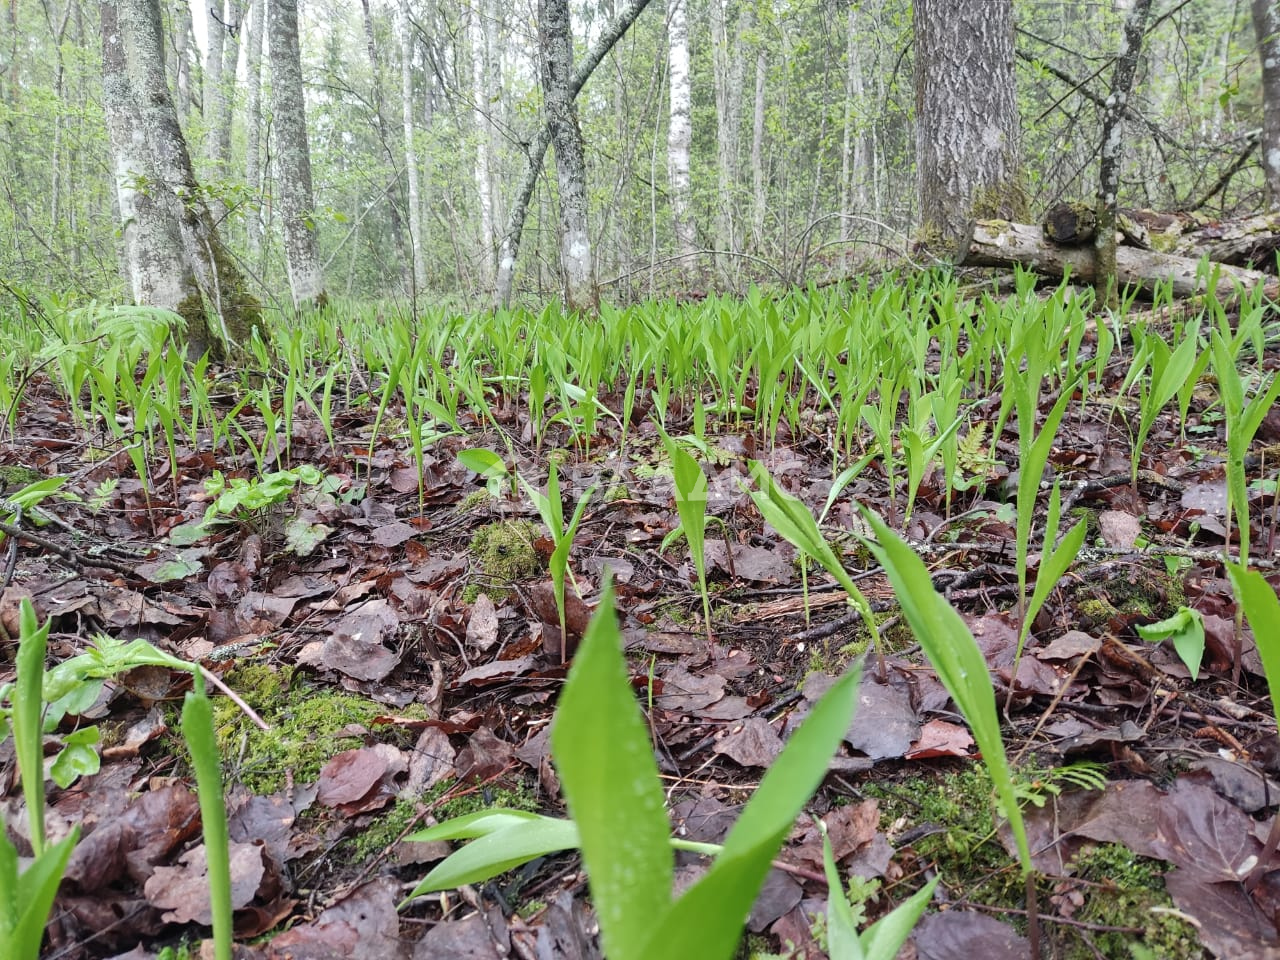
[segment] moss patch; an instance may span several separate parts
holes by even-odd
[[[277,669],[265,664],[251,664],[236,668],[224,680],[272,727],[265,732],[251,723],[237,707],[225,698],[216,698],[214,720],[220,753],[232,779],[242,782],[256,794],[269,794],[282,788],[289,774],[297,783],[315,782],[323,766],[339,752],[364,745],[360,731],[371,729],[374,719],[387,711],[384,705],[362,697],[317,688],[297,677],[291,667]],[[401,714],[426,718],[426,712],[418,705],[408,705]],[[409,733],[388,729],[385,737],[390,740],[403,736],[407,748]]]

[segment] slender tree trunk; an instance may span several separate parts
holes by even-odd
[[[866,190],[866,142],[862,129],[865,90],[862,73],[861,54],[858,38],[858,7],[850,3],[847,14],[845,101],[841,158],[840,209],[842,215],[840,235],[842,241],[841,260],[843,273],[849,270],[849,241],[854,237],[854,221],[848,218],[853,209],[865,215],[867,203]]]
[[[481,285],[487,288],[493,284],[497,269],[494,242],[496,232],[495,189],[493,170],[495,159],[495,133],[491,113],[500,91],[494,68],[494,55],[490,25],[497,14],[490,3],[481,0],[476,5],[470,27],[472,58],[472,96],[475,114],[476,150],[474,170],[480,219]]]
[[[1017,220],[1026,201],[1020,180],[1020,126],[1015,87],[1012,0],[915,0],[913,7],[916,110],[916,153],[923,235],[927,244],[951,251],[973,216],[993,216]]]
[[[208,47],[206,52],[205,75],[206,100],[205,105],[206,129],[204,151],[207,164],[207,180],[215,185],[209,205],[216,222],[220,224],[226,215],[222,186],[230,177],[229,165],[234,92],[237,88],[237,72],[239,49],[238,37],[243,17],[242,4],[236,0],[214,1],[207,8]]]
[[[314,204],[298,31],[297,0],[267,0],[269,11],[268,23],[272,86],[272,110],[275,136],[276,190],[282,221],[286,267],[295,307],[322,306],[326,300],[322,271],[317,248]]]
[[[1260,145],[1269,206],[1273,208],[1280,206],[1280,5],[1273,0],[1252,0],[1252,15],[1261,66],[1263,109],[1263,125]]]
[[[1103,112],[1099,175],[1098,213],[1095,243],[1096,262],[1095,282],[1100,302],[1112,308],[1118,306],[1118,292],[1116,280],[1116,215],[1121,163],[1123,156],[1123,121],[1141,53],[1142,44],[1152,0],[1134,0],[1124,25],[1121,47],[1118,52],[1109,95]]]
[[[389,166],[394,169],[400,161],[399,152],[393,146],[393,141],[385,117],[381,62],[376,46],[373,20],[369,0],[361,0],[366,45],[371,71],[371,87],[375,121],[380,142]],[[389,222],[396,246],[400,254],[400,265],[402,276],[407,285],[412,282],[413,276],[405,267],[411,260],[411,253],[406,247],[400,207],[404,197],[398,187],[386,193]],[[401,15],[397,12],[397,24]]]
[[[576,310],[593,311],[598,308],[598,295],[593,276],[591,244],[588,229],[588,206],[584,144],[570,87],[573,71],[570,20],[567,0],[538,0],[538,23],[543,97],[555,152],[560,208],[560,256],[566,306]]]
[[[766,86],[768,67],[766,50],[762,44],[756,54],[751,153],[750,159],[752,176],[752,218],[753,246],[758,250],[763,246],[766,205],[765,175],[763,157],[766,98]]]
[[[415,139],[416,135],[415,129],[412,64],[413,55],[412,34],[410,29],[408,0],[402,0],[397,12],[397,25],[401,54],[401,77],[403,108],[404,153],[408,187],[408,209],[409,231],[412,248],[412,268],[413,292],[415,297],[426,288],[426,275],[418,161]]]
[[[696,250],[695,227],[691,212],[691,189],[690,156],[692,140],[692,98],[687,10],[687,0],[670,0],[668,19],[670,110],[667,145],[668,177],[670,182],[672,214],[677,252],[682,258],[691,258],[682,264],[686,270],[692,268],[692,257]]]
[[[551,142],[549,117],[532,138],[527,151],[529,162],[525,177],[510,209],[507,225],[500,247],[495,298],[496,306],[509,305],[522,230],[527,216],[529,203],[537,184],[545,154]],[[603,58],[626,32],[651,0],[631,0],[615,20],[604,29],[575,71],[569,84],[569,97],[574,98]]]
[[[261,151],[261,91],[262,59],[266,0],[251,0],[248,16],[248,28],[245,36],[246,86],[245,129],[246,133],[245,182],[252,198],[246,217],[247,240],[250,261],[256,264],[260,257],[263,237]]]
[[[717,243],[719,249],[733,253],[740,252],[742,239],[738,219],[739,160],[741,115],[744,77],[744,37],[754,24],[752,8],[748,7],[739,8],[736,24],[731,37],[728,19],[729,0],[710,0],[710,14],[716,115],[718,195],[715,202]]]
[[[155,183],[156,179],[127,74],[125,49],[117,18],[116,0],[102,0],[99,6],[103,46],[102,100],[110,144],[127,280],[135,303],[178,311],[187,303],[200,303],[200,293],[193,273],[185,260],[176,222],[165,215],[152,192],[139,186],[145,183]]]
[[[195,275],[201,291],[220,324],[218,339],[208,337],[204,306],[197,297],[183,302],[178,311],[187,322],[189,340],[198,348],[203,338],[212,352],[219,356],[249,340],[254,328],[260,326],[260,305],[248,292],[242,276],[220,238],[198,186],[165,75],[164,52],[159,0],[118,0],[118,20],[126,50],[129,80],[141,127],[158,181],[154,194],[164,205],[166,215],[178,225],[185,257]]]
[[[177,99],[177,111],[181,121],[186,122],[193,105],[202,104],[202,72],[199,65],[199,51],[195,40],[191,6],[188,0],[173,0],[171,27],[174,40],[175,60],[174,70]]]

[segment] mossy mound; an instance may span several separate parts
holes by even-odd
[[[494,600],[505,599],[509,594],[511,585],[539,574],[541,565],[533,544],[537,531],[533,524],[519,520],[508,520],[485,525],[477,530],[470,543],[469,550],[479,574],[480,582],[470,584],[464,592],[464,602],[472,602],[482,592],[488,593]]]

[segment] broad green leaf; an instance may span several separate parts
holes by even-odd
[[[42,742],[43,680],[45,672],[45,656],[51,619],[40,625],[30,600],[24,598],[20,605],[20,639],[16,658],[17,678],[11,696],[13,708],[11,718],[15,752],[21,777],[23,794],[27,805],[31,831],[30,839],[37,859],[45,851],[45,808],[43,751]]]
[[[148,578],[152,583],[163,583],[178,580],[182,580],[202,572],[204,566],[200,561],[183,557],[179,557],[161,563],[156,566]]]
[[[774,762],[726,838],[722,851],[704,877],[682,896],[658,922],[651,924],[642,957],[646,960],[726,960],[734,954],[746,918],[776,854],[802,808],[824,778],[830,760],[853,720],[862,668],[855,667],[839,680],[814,707]]]
[[[1280,724],[1280,599],[1260,572],[1246,569],[1242,564],[1228,563],[1227,569],[1254,634],[1257,651],[1262,662],[1272,700],[1273,712]]]
[[[289,550],[296,555],[303,557],[308,556],[332,533],[334,528],[322,523],[313,523],[302,517],[294,517],[285,523],[286,544]]]
[[[79,777],[96,774],[100,767],[100,757],[97,750],[97,746],[100,740],[100,730],[95,726],[80,729],[63,738],[63,745],[50,767],[50,776],[58,786],[65,789]]]
[[[447,820],[409,835],[406,840],[422,842],[476,838],[490,834],[525,821],[554,819],[524,810],[502,808],[491,808]]]
[[[1157,643],[1170,638],[1180,658],[1187,667],[1193,680],[1197,678],[1205,647],[1205,636],[1202,617],[1199,611],[1183,606],[1172,616],[1156,623],[1135,626],[1142,639]]]
[[[866,508],[862,509],[879,542],[865,541],[886,571],[907,620],[943,684],[969,723],[1005,816],[1015,837],[1024,874],[1032,870],[1031,854],[1000,731],[994,693],[987,666],[970,631],[954,608],[934,589],[925,563],[877,516]]]
[[[579,843],[579,833],[573,821],[540,817],[530,820],[518,820],[502,828],[478,837],[456,851],[430,871],[402,903],[401,907],[416,897],[437,891],[482,882],[541,856],[577,847]]]
[[[612,584],[606,583],[601,600],[576,656],[558,705],[551,737],[552,751],[570,813],[576,822],[593,900],[600,921],[603,946],[611,960],[630,960],[653,931],[655,920],[669,908],[673,873],[673,855],[668,842],[670,828],[648,730],[632,692],[622,652],[622,638],[616,622]]]
[[[483,448],[473,448],[459,451],[457,455],[458,461],[469,470],[484,477],[495,476],[504,476],[507,472],[505,464],[501,457],[494,452]]]

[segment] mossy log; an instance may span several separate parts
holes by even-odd
[[[1089,284],[1096,278],[1093,246],[1075,247],[1059,245],[1046,238],[1042,227],[999,220],[978,220],[973,222],[966,238],[957,252],[956,265],[980,267],[1010,267],[1020,265],[1048,277],[1061,277],[1065,274]],[[1134,285],[1147,292],[1153,291],[1159,283],[1172,282],[1175,296],[1185,297],[1205,292],[1206,280],[1198,276],[1200,259],[1121,245],[1117,250],[1117,275],[1121,285]],[[1225,299],[1234,295],[1237,282],[1249,290],[1260,284],[1266,286],[1268,295],[1274,297],[1280,294],[1280,282],[1262,272],[1229,265],[1215,264],[1218,270],[1217,295]]]

